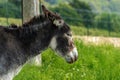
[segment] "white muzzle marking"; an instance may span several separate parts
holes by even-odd
[[[62,54],[59,50],[56,50],[57,45],[56,38],[57,37],[53,37],[51,41],[49,46],[55,51],[59,54],[57,55],[59,55],[65,58],[65,59],[68,63],[72,63],[76,61],[78,57],[78,52],[76,47],[74,47],[72,51],[71,51],[66,55],[65,56],[63,55]]]
[[[65,56],[65,60],[69,63],[72,63],[76,61],[78,57],[78,52],[76,48],[76,46],[72,51]]]

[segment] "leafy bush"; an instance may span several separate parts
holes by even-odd
[[[96,17],[95,22],[95,26],[97,26],[97,28],[104,29],[111,31],[119,32],[120,30],[120,25],[119,20],[120,22],[120,16],[115,14],[108,14],[105,13],[101,14],[97,16]]]
[[[8,4],[4,3],[0,3],[0,17],[8,17],[17,18],[21,18],[21,12],[19,8],[20,7],[18,7],[12,3],[6,3]]]
[[[76,11],[79,15],[80,17],[81,15],[82,21],[82,22],[85,26],[86,27],[92,27],[93,23],[93,22],[95,15],[92,11],[92,9],[91,5],[85,2],[78,0],[73,0],[70,4]]]

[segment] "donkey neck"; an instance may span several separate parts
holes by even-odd
[[[52,38],[54,33],[54,28],[53,30],[51,26],[53,25],[49,22],[43,22],[42,24],[38,24],[36,23],[28,26],[30,27],[28,28],[32,27],[33,28],[32,31],[33,29],[32,33],[30,33],[22,38],[21,37],[21,41],[23,45],[23,47],[27,54],[29,54],[29,57],[32,57],[37,55],[48,47],[50,42]],[[38,27],[39,26],[39,28],[35,28]]]
[[[46,49],[48,46],[52,37],[53,37],[54,32],[54,28],[52,27],[52,23],[47,19],[43,16],[37,16],[39,17],[35,17],[29,22],[24,24],[20,27],[19,27],[15,25],[9,27],[11,28],[6,28],[6,30],[5,28],[6,32],[10,33],[15,37],[16,41],[18,41],[20,46],[23,50],[27,57],[28,55],[28,57],[31,56],[29,57],[36,56],[40,52]]]

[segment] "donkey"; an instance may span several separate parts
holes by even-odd
[[[28,22],[22,25],[23,26],[12,25],[8,27],[2,26],[0,26],[0,80],[12,80],[20,71],[22,67],[29,59],[34,57],[41,53],[41,52],[49,47],[52,49],[66,60],[66,62],[71,63],[72,63],[76,61],[78,57],[78,53],[76,48],[73,42],[71,30],[70,28],[59,15],[50,11],[43,5],[42,4],[42,8],[44,15],[40,15],[35,17]]]

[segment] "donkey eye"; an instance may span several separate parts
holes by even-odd
[[[54,20],[53,23],[54,24],[57,26],[63,26],[64,22],[63,20]]]
[[[59,23],[62,23],[60,20]]]
[[[59,24],[63,25],[64,21],[62,20],[57,21],[59,22]]]
[[[68,35],[66,36],[71,36],[73,35],[69,33],[65,33]]]

